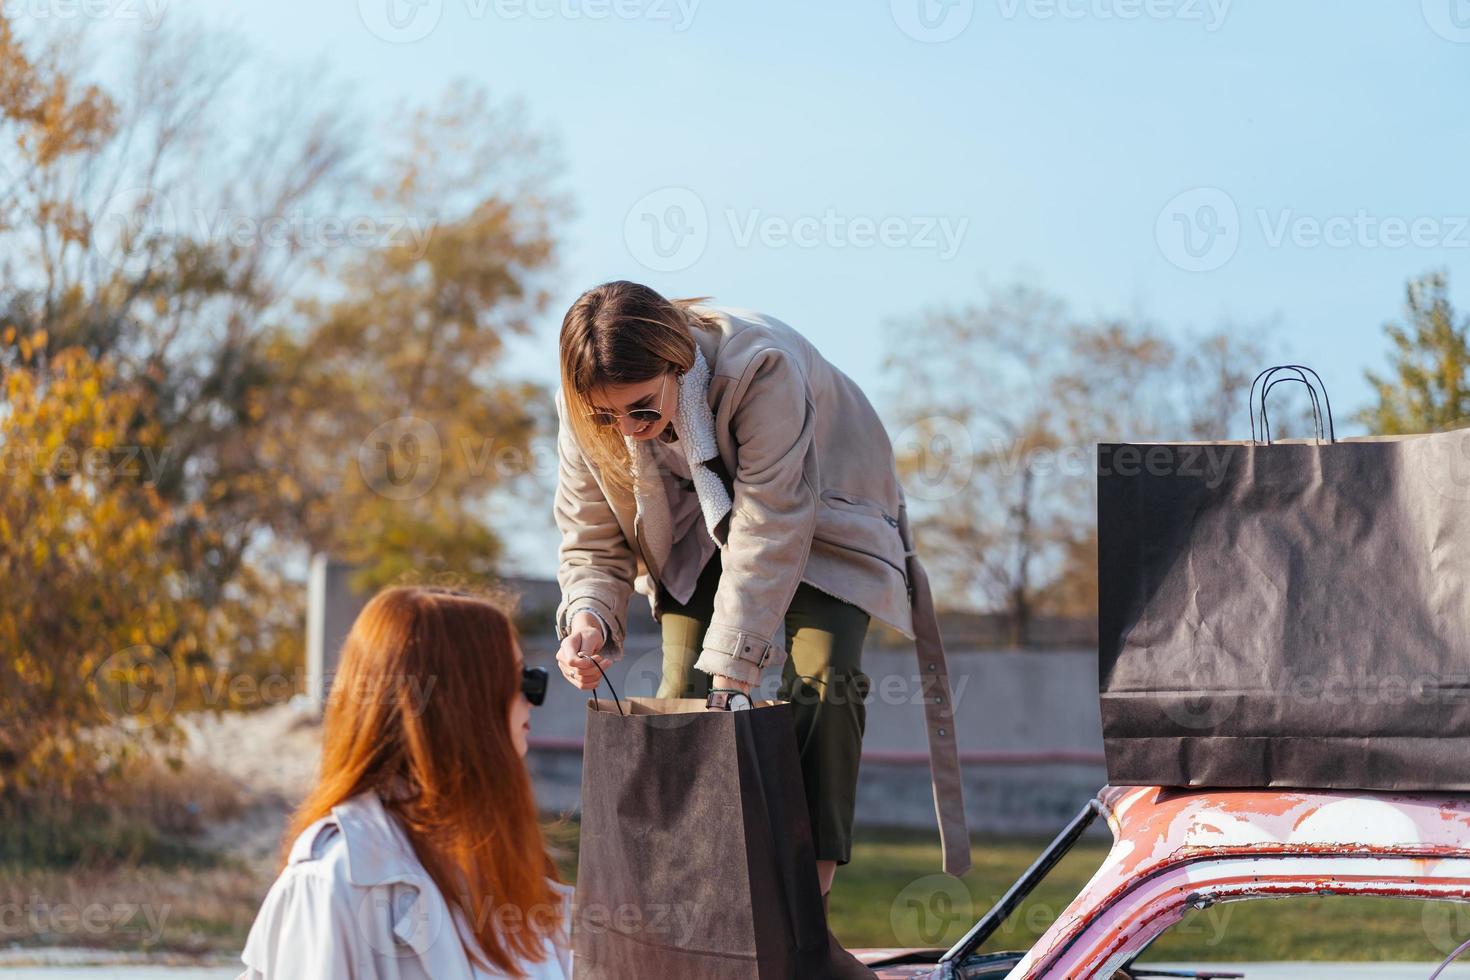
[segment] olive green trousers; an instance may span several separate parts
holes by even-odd
[[[870,680],[861,670],[862,647],[869,623],[867,612],[801,582],[785,614],[785,634],[788,656],[775,697],[792,704],[795,732],[816,858],[844,864],[850,862],[856,791]],[[665,591],[660,594],[663,661],[659,697],[706,698],[713,678],[691,667],[700,655],[703,638],[713,613],[714,596],[720,580],[721,565],[718,552],[708,562],[688,603],[680,604]]]

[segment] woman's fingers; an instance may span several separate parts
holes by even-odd
[[[589,690],[595,688],[601,679],[598,666],[605,668],[609,663],[606,657],[596,654],[584,656],[588,635],[597,636],[591,631],[586,635],[576,632],[570,634],[563,640],[557,655],[558,666],[565,678],[580,690]]]
[[[602,632],[598,627],[574,631],[574,635],[579,635],[581,641],[580,652],[589,655],[598,654],[604,643]]]

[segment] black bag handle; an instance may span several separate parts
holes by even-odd
[[[1314,388],[1306,381],[1305,375],[1273,378],[1263,385],[1260,404],[1263,435],[1267,444],[1271,444],[1272,438],[1270,431],[1269,418],[1266,406],[1266,397],[1269,390],[1278,384],[1285,382],[1301,383],[1307,388],[1312,405],[1316,438],[1319,443],[1326,437],[1322,422],[1321,403]]]
[[[606,683],[617,707],[620,716],[625,716],[620,700],[610,680],[595,659],[587,654],[583,653],[578,655],[589,660],[598,671],[602,682]],[[592,700],[594,704],[598,704],[598,700],[596,688],[592,689]]]
[[[1321,404],[1318,399],[1316,390],[1308,383],[1303,369],[1294,365],[1278,365],[1266,369],[1259,373],[1253,382],[1249,399],[1253,441],[1257,441],[1256,430],[1256,413],[1258,407],[1262,420],[1261,438],[1270,444],[1269,420],[1266,408],[1266,393],[1280,381],[1298,381],[1307,387],[1312,404],[1315,426],[1319,442],[1324,434],[1321,422]],[[1274,378],[1278,371],[1294,370],[1297,377]],[[1262,383],[1262,391],[1258,402],[1255,395],[1255,386],[1258,382]]]
[[[1262,384],[1259,404],[1261,417],[1261,436],[1269,446],[1271,439],[1266,402],[1267,393],[1275,384],[1285,381],[1302,383],[1308,389],[1312,402],[1318,441],[1323,438],[1322,409],[1325,403],[1327,427],[1325,434],[1330,442],[1336,442],[1334,421],[1327,389],[1316,371],[1309,367],[1295,364],[1287,364],[1270,367],[1260,372],[1252,382],[1248,402],[1251,419],[1252,441],[1257,443],[1255,390],[1257,383]],[[1296,377],[1274,378],[1275,373],[1281,371],[1295,371]],[[1309,373],[1316,380],[1315,388],[1305,375]],[[1318,399],[1318,388],[1321,395],[1321,403]]]

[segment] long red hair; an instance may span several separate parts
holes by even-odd
[[[521,688],[513,625],[505,612],[490,598],[430,587],[392,587],[377,594],[359,614],[345,642],[325,717],[321,774],[314,789],[296,811],[285,839],[287,848],[301,832],[350,797],[367,790],[378,790],[386,808],[399,819],[421,863],[448,902],[462,913],[491,969],[522,977],[519,962],[543,959],[546,939],[560,929],[564,908],[552,882],[560,880],[547,850],[534,801],[529,774],[509,734],[509,711]]]

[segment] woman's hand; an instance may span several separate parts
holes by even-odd
[[[570,630],[561,643],[557,656],[557,661],[563,675],[572,685],[580,690],[593,690],[602,677],[593,662],[605,669],[611,662],[599,653],[604,643],[602,628],[598,620],[587,612],[578,612],[572,619]]]

